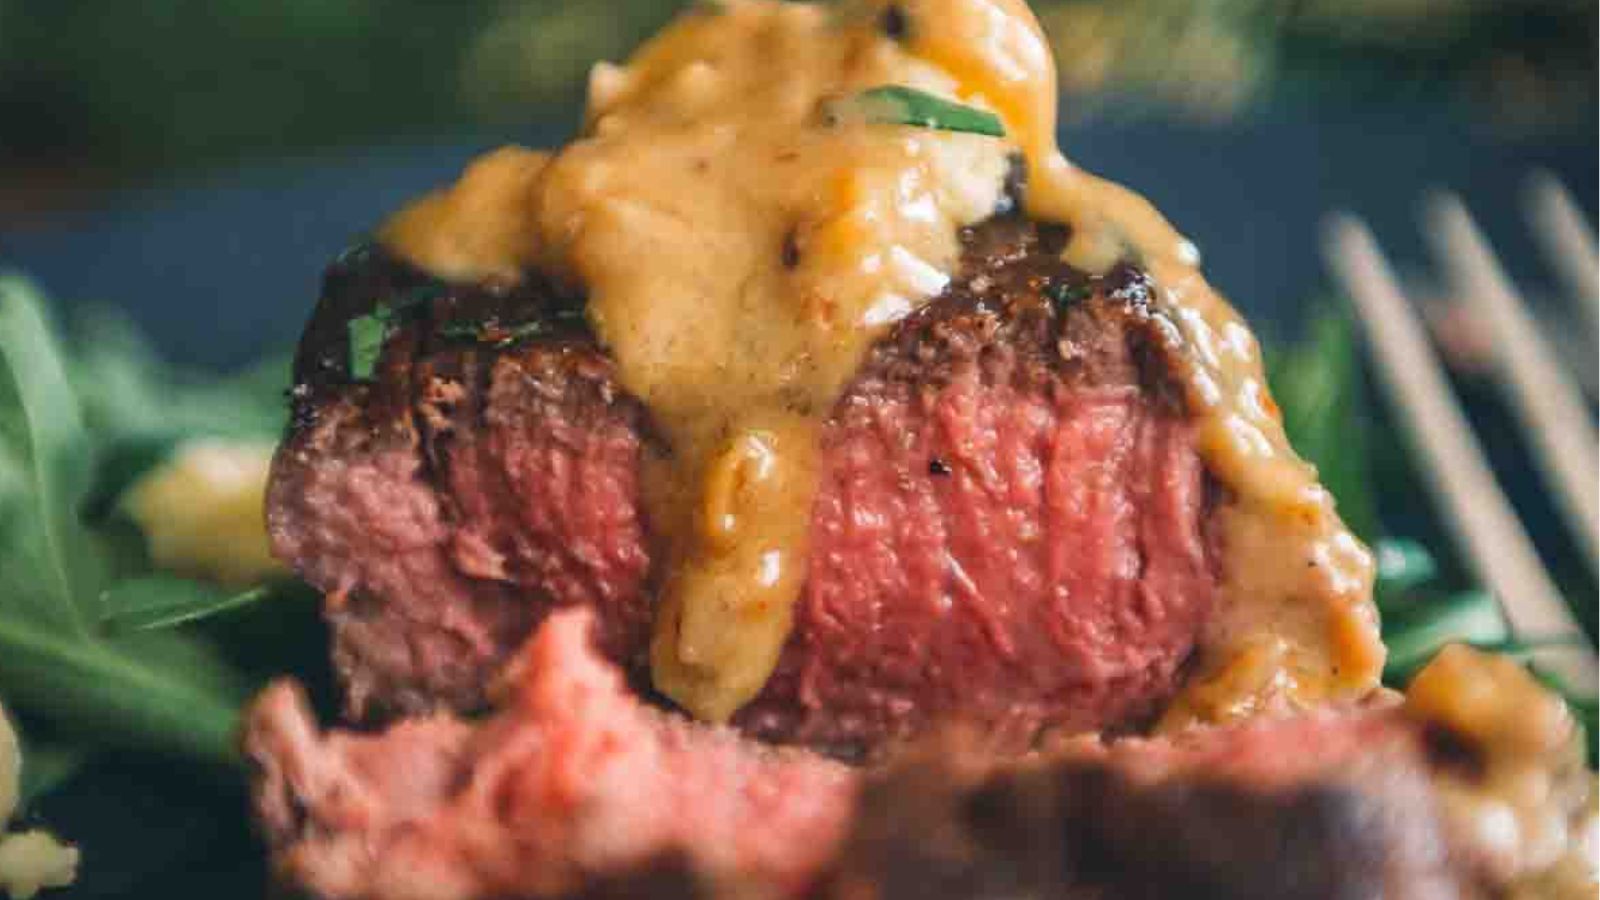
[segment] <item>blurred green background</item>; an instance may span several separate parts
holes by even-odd
[[[83,193],[172,173],[451,132],[499,130],[575,108],[591,61],[619,56],[683,5],[675,0],[385,0],[146,0],[0,0],[0,214],[13,217],[83,201]],[[1035,5],[1057,45],[1069,116],[1128,115],[1231,116],[1266,98],[1288,94],[1425,92],[1482,106],[1483,118],[1513,129],[1561,128],[1595,107],[1596,3],[1586,0],[1059,0]]]

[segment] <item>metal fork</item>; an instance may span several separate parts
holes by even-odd
[[[1594,691],[1597,675],[1595,652],[1543,564],[1529,536],[1497,482],[1427,335],[1416,306],[1407,301],[1369,226],[1351,213],[1336,213],[1326,223],[1323,250],[1329,267],[1354,301],[1382,385],[1390,397],[1424,473],[1424,482],[1445,515],[1448,529],[1479,579],[1495,595],[1513,633],[1520,638],[1578,638],[1535,653],[1538,667],[1576,687]],[[1423,226],[1455,302],[1492,332],[1495,375],[1529,440],[1547,486],[1592,569],[1600,562],[1600,445],[1592,412],[1573,378],[1558,365],[1557,358],[1459,197],[1440,191],[1424,203]],[[1591,335],[1597,326],[1597,239],[1571,198],[1554,178],[1540,174],[1529,180],[1526,202],[1537,239]]]

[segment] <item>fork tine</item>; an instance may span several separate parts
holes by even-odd
[[[1524,301],[1519,297],[1460,198],[1450,192],[1430,196],[1425,209],[1425,230],[1457,296],[1496,336],[1493,346],[1500,381],[1532,444],[1537,464],[1584,551],[1591,569],[1600,568],[1600,494],[1595,493],[1600,472],[1600,440],[1577,383],[1558,365],[1559,356],[1545,339]]]
[[[1586,317],[1584,324],[1591,339],[1600,325],[1600,246],[1595,231],[1585,223],[1583,215],[1571,195],[1559,180],[1546,171],[1537,171],[1529,177],[1524,194],[1524,203],[1538,241],[1550,265],[1564,282],[1569,298]]]
[[[1527,533],[1495,481],[1478,442],[1445,377],[1441,363],[1429,343],[1418,315],[1405,299],[1369,228],[1359,218],[1344,213],[1328,220],[1323,251],[1331,269],[1354,300],[1381,378],[1396,403],[1409,439],[1421,459],[1424,478],[1445,515],[1446,522],[1482,582],[1497,596],[1514,631],[1525,637],[1582,635],[1580,628],[1540,560]],[[1571,652],[1541,657],[1541,665],[1575,685],[1593,686],[1597,672],[1594,653],[1586,640]]]

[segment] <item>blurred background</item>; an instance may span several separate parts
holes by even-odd
[[[294,337],[322,261],[408,195],[450,178],[472,154],[505,141],[551,144],[565,138],[576,120],[584,76],[594,59],[618,59],[680,7],[680,0],[284,0],[0,1],[0,259],[27,269],[61,300],[125,305],[162,345],[211,365],[235,365]],[[1203,247],[1214,279],[1270,330],[1280,318],[1293,330],[1298,309],[1320,280],[1312,238],[1316,221],[1330,207],[1351,207],[1409,237],[1412,197],[1431,183],[1470,189],[1489,220],[1506,218],[1509,190],[1531,167],[1553,168],[1591,209],[1595,196],[1596,3],[1584,0],[1039,0],[1035,7],[1057,47],[1068,155],[1145,192]]]
[[[347,147],[472,131],[515,129],[546,117],[570,120],[584,75],[594,59],[616,59],[681,6],[678,0],[465,0],[445,4],[426,0],[154,0],[142,3],[0,0],[0,183],[13,219],[53,205],[90,203],[107,186]],[[1329,96],[1390,100],[1407,95],[1472,106],[1484,123],[1515,131],[1559,130],[1581,124],[1594,108],[1595,3],[1571,0],[1055,0],[1034,4],[1056,44],[1069,112],[1077,121],[1109,113],[1226,119],[1286,98],[1310,103]]]
[[[587,68],[597,59],[618,59],[682,5],[674,0],[143,0],[0,0],[0,269],[26,272],[50,295],[74,355],[99,352],[71,323],[107,310],[195,379],[237,369],[291,347],[314,301],[323,264],[408,197],[451,178],[475,154],[508,141],[551,146],[572,134]],[[1444,299],[1419,233],[1418,201],[1434,187],[1459,191],[1538,311],[1559,309],[1558,286],[1529,239],[1520,198],[1530,172],[1554,173],[1594,222],[1597,185],[1597,3],[1586,0],[1041,0],[1033,4],[1056,46],[1063,99],[1063,149],[1078,163],[1143,191],[1203,249],[1209,274],[1263,334],[1296,442],[1314,459],[1362,537],[1412,536],[1438,551],[1440,595],[1471,586],[1380,395],[1367,380],[1346,305],[1332,291],[1318,251],[1319,225],[1332,209],[1354,210],[1370,221],[1418,297]],[[180,863],[203,897],[259,884],[259,859],[229,797],[184,788],[192,779],[167,767],[120,757],[48,798],[43,814],[94,849],[78,897],[147,896]],[[1596,615],[1594,567],[1567,537],[1482,361],[1483,334],[1449,321],[1439,333],[1493,464],[1592,636]],[[1560,350],[1594,397],[1595,334],[1553,326]],[[94,832],[146,835],[131,842],[94,837]]]

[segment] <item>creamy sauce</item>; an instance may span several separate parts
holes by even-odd
[[[1272,704],[1305,704],[1371,690],[1382,664],[1367,551],[1345,530],[1312,468],[1293,454],[1266,389],[1255,339],[1230,306],[1200,277],[1197,252],[1143,198],[1073,167],[1055,147],[1056,79],[1049,47],[1023,0],[879,0],[829,7],[758,0],[729,0],[688,12],[621,66],[597,65],[591,78],[586,136],[553,156],[507,149],[476,163],[454,189],[425,198],[393,219],[382,235],[398,252],[448,277],[506,279],[530,265],[587,289],[590,324],[616,359],[622,382],[646,403],[665,433],[671,454],[646,466],[646,503],[667,557],[651,659],[656,686],[699,717],[723,721],[759,691],[777,661],[803,581],[818,429],[870,345],[898,320],[944,289],[959,259],[958,231],[995,211],[1012,153],[1027,160],[1027,214],[1072,227],[1066,261],[1095,273],[1131,256],[1154,276],[1208,466],[1231,495],[1220,516],[1226,555],[1219,610],[1200,650],[1199,673],[1168,714],[1168,722],[1227,719]],[[1000,114],[1008,134],[1002,139],[829,117],[834,101],[885,83],[910,86]]]
[[[1437,767],[1435,777],[1437,794],[1458,846],[1468,846],[1493,883],[1511,885],[1511,896],[1563,900],[1596,896],[1596,779],[1585,767],[1581,734],[1562,699],[1544,688],[1517,662],[1459,646],[1446,648],[1415,678],[1405,693],[1408,713],[1452,736],[1471,758],[1467,764]]]

